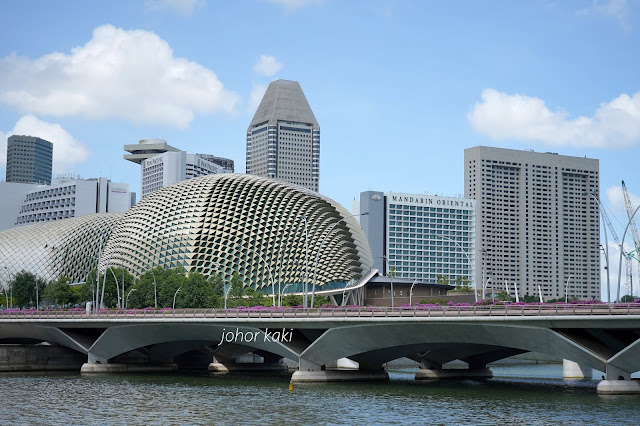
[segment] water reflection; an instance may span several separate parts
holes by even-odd
[[[383,424],[392,423],[415,424],[436,423],[447,424],[579,424],[588,422],[599,424],[637,424],[640,417],[640,396],[604,397],[595,394],[596,380],[565,381],[559,378],[554,365],[495,367],[495,379],[483,381],[447,381],[423,383],[413,381],[413,373],[409,370],[391,371],[389,383],[296,384],[292,393],[288,389],[289,377],[257,376],[210,377],[206,375],[116,375],[82,376],[78,374],[0,374],[0,385],[3,390],[1,422],[17,424],[232,424]]]

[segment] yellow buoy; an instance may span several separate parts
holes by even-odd
[[[293,385],[292,381],[290,381],[289,386],[289,391],[292,392],[293,390]]]

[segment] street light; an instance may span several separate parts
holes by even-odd
[[[179,287],[176,291],[174,295],[173,301],[173,305],[172,309],[175,309],[176,298],[178,293],[181,289],[181,287]]]
[[[391,296],[391,306],[393,309],[394,305],[394,294],[393,281],[393,277],[391,272],[389,268],[389,260],[386,255],[383,255],[382,258],[385,263],[386,263],[387,268],[387,274],[390,278]]]
[[[6,265],[4,268],[6,271],[10,279],[9,284],[10,282],[9,289],[10,299],[11,307],[10,307],[12,310],[13,306],[13,296],[12,298],[13,280],[12,275],[9,271]]]
[[[305,215],[303,215],[302,218],[304,222],[305,226],[305,279],[303,297],[303,304],[306,310],[308,299],[308,226],[307,219]],[[281,294],[279,290],[280,295]]]
[[[224,287],[223,285],[224,297],[224,308],[226,311],[227,307],[227,301],[228,295],[231,289],[231,284],[230,282],[228,288],[225,289],[226,285]]]
[[[137,291],[137,289],[136,288],[132,288],[127,294],[125,301],[124,309],[126,309],[127,308],[129,295],[132,293],[130,292]]]
[[[571,278],[574,276],[570,274],[567,279],[567,281],[565,287],[565,303],[569,302],[568,301],[568,286],[570,278]]]
[[[412,303],[412,295],[413,289],[415,285],[418,281],[419,280],[415,279],[410,288],[409,303],[410,307]]]
[[[316,257],[315,265],[314,270],[314,274],[312,288],[312,294],[310,303],[310,307],[313,307],[314,303],[315,291],[316,285],[317,271],[319,259],[320,254],[326,239],[331,233],[335,227],[341,222],[351,217],[362,216],[368,215],[369,212],[358,214],[354,214],[343,218],[331,225],[328,230],[319,247]]]
[[[280,306],[282,306],[283,297],[287,287],[291,285],[293,283],[287,283],[282,290],[282,293],[280,295]]]
[[[152,268],[148,270],[152,273],[154,285],[154,294],[155,308],[157,308],[157,284],[155,275],[153,271],[153,268]]]
[[[617,293],[617,297],[616,301],[620,299],[621,272],[622,258],[624,250],[623,246],[626,233],[635,215],[640,208],[640,204],[634,211],[630,217],[621,239],[620,244],[619,270],[618,275]]]
[[[436,236],[436,238],[445,239],[452,242],[459,248],[460,248],[463,253],[467,259],[467,260],[469,264],[469,273],[471,274],[473,269],[473,265],[467,252],[458,242],[451,238],[446,236]],[[477,302],[477,285],[474,275],[474,290],[475,298],[476,304]],[[475,271],[472,272],[475,276]],[[493,294],[493,289],[492,292]]]
[[[605,213],[599,199],[591,192],[585,192],[588,194],[593,198],[594,198],[598,205],[602,221],[602,225],[604,232],[605,240],[605,244],[604,251],[605,249],[605,254],[607,285],[607,300],[609,304],[611,302],[610,287],[610,281],[609,262],[608,249],[607,226],[605,222]]]
[[[269,276],[269,279],[271,283],[272,287],[272,292],[273,304],[274,308],[276,306],[275,291],[275,283],[272,276],[271,270],[268,264],[261,255],[254,250],[248,247],[244,247],[248,250],[249,250],[258,256],[260,260],[264,263],[267,268]],[[234,247],[242,249],[242,247],[238,244]]]

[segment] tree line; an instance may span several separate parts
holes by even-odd
[[[7,297],[2,297],[2,305],[17,308],[67,308],[77,306],[84,306],[86,302],[95,300],[96,282],[100,282],[100,296],[105,295],[102,299],[102,308],[125,308],[139,309],[156,306],[156,298],[158,308],[225,308],[225,294],[227,308],[261,306],[273,306],[272,295],[268,295],[249,287],[244,286],[241,276],[237,273],[232,274],[226,282],[220,274],[205,276],[196,272],[188,272],[183,268],[164,269],[157,267],[144,273],[136,279],[124,268],[111,267],[97,277],[97,271],[93,270],[88,274],[86,282],[79,285],[72,285],[70,278],[62,276],[56,280],[49,282],[31,272],[23,271],[15,275],[8,285]],[[282,306],[296,306],[302,304],[302,296],[287,295],[283,299]],[[324,297],[316,297],[318,306],[329,301]]]

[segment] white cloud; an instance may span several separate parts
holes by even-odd
[[[145,3],[145,8],[150,11],[160,11],[171,10],[183,16],[191,16],[196,8],[202,8],[206,6],[206,0],[147,0]]]
[[[581,116],[570,120],[564,111],[551,112],[541,99],[518,94],[511,95],[492,89],[485,89],[482,93],[482,102],[476,103],[467,117],[474,130],[494,140],[516,139],[530,141],[538,141],[548,145],[561,146],[566,145],[578,147],[619,148],[640,144],[640,91],[632,95],[622,94],[608,103],[602,103],[591,117]]]
[[[79,116],[92,119],[110,118],[114,117],[137,122],[164,124],[183,128],[189,125],[195,114],[228,113],[233,112],[240,98],[235,92],[226,90],[214,72],[197,63],[181,58],[175,58],[169,44],[152,32],[140,30],[123,30],[107,24],[94,29],[92,39],[83,46],[73,48],[70,54],[54,52],[33,60],[13,55],[0,59],[0,102],[16,107],[25,112],[55,116]]]
[[[614,18],[622,28],[626,31],[631,29],[628,19],[630,13],[629,2],[626,0],[613,0],[605,1],[593,0],[591,6],[578,11],[578,14],[583,15],[589,15],[593,14],[602,15],[606,17]]]
[[[254,114],[256,111],[266,91],[267,86],[259,84],[254,84],[250,95],[248,109],[248,113]]]
[[[272,76],[283,68],[283,64],[277,61],[277,60],[274,56],[266,55],[261,55],[260,58],[253,68],[254,72],[266,76]]]
[[[54,174],[68,172],[70,167],[76,164],[84,162],[88,158],[89,152],[85,145],[73,137],[70,133],[57,123],[51,123],[40,120],[32,115],[25,115],[18,120],[13,129],[4,133],[0,131],[0,165],[6,166],[6,154],[7,138],[12,135],[22,135],[39,137],[53,143],[53,170]]]
[[[297,9],[303,7],[314,5],[321,5],[324,0],[267,0],[271,3],[280,5],[284,7],[288,10],[292,10]]]

